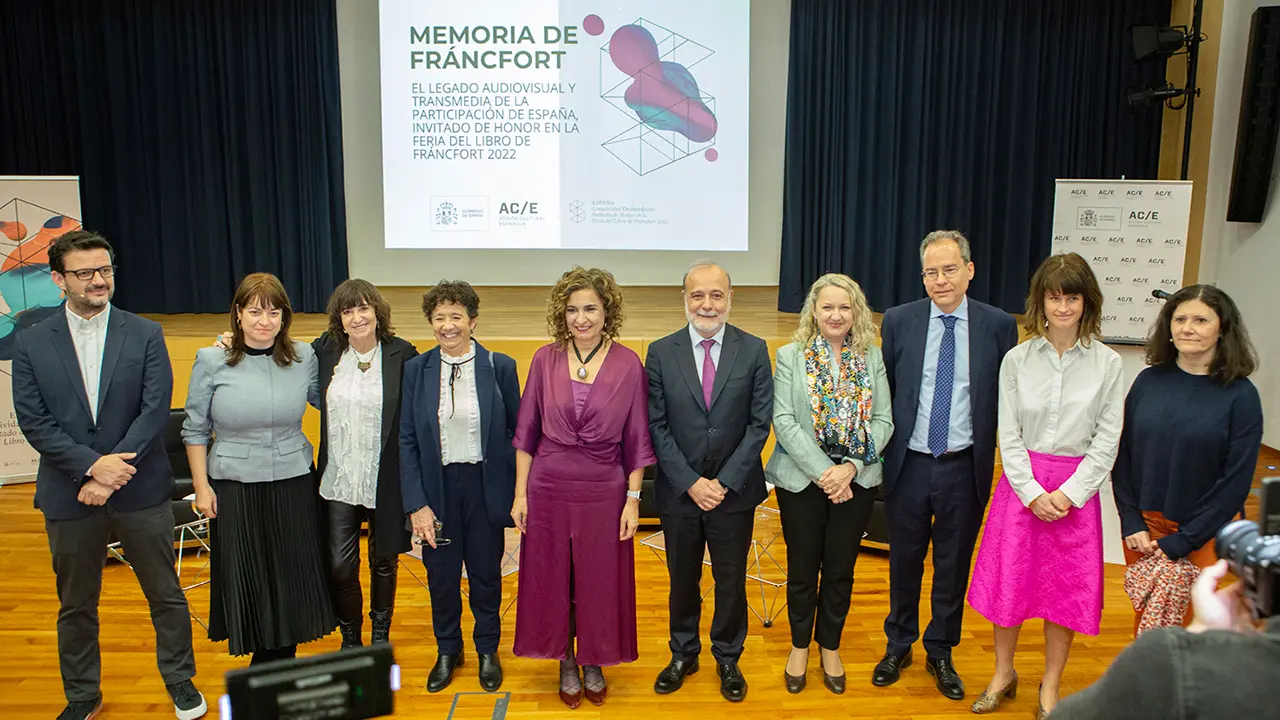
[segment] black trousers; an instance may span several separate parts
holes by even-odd
[[[480,464],[448,464],[443,469],[444,506],[436,514],[444,526],[438,536],[451,540],[433,549],[427,545],[421,546],[424,565],[427,571],[434,631],[439,654],[458,654],[463,648],[461,626],[462,606],[461,595],[462,569],[465,562],[469,586],[469,602],[475,621],[473,638],[477,654],[497,653],[501,630],[500,616],[502,596],[501,564],[504,548],[504,528],[489,521],[483,489],[483,470]]]
[[[340,623],[347,625],[360,625],[362,620],[363,600],[359,574],[359,541],[362,522],[367,519],[369,528],[367,552],[371,579],[371,609],[373,613],[390,615],[394,609],[397,580],[398,557],[395,553],[388,555],[380,553],[376,541],[375,511],[371,509],[336,501],[327,501],[329,557],[335,608]]]
[[[842,503],[833,503],[818,485],[811,483],[797,494],[777,487],[776,493],[787,550],[787,590],[788,612],[793,647],[806,648],[815,640],[820,647],[831,650],[839,649],[844,625],[850,607],[855,565],[860,549],[860,544],[874,505],[875,491],[852,484],[853,498]]]
[[[669,605],[670,623],[670,647],[673,657],[689,660],[700,654],[701,581],[705,551],[710,551],[715,603],[710,635],[713,657],[720,664],[735,664],[741,656],[747,631],[746,565],[753,531],[754,509],[735,513],[706,512],[690,517],[663,514],[662,520],[670,581]]]
[[[923,643],[929,658],[947,658],[960,641],[964,604],[973,552],[984,509],[978,500],[970,452],[961,452],[940,457],[908,451],[898,480],[891,495],[884,499],[890,539],[890,612],[884,624],[888,653],[903,654],[919,639],[918,619],[924,560],[932,541],[933,555],[932,617],[924,633]]]
[[[108,506],[94,507],[88,517],[74,520],[47,520],[46,527],[60,606],[57,623],[60,668],[66,697],[69,702],[92,701],[99,696],[101,676],[98,609],[110,530],[114,531],[148,601],[156,639],[156,659],[161,676],[167,685],[193,678],[196,672],[189,608],[175,571],[174,516],[168,500],[154,507],[131,512],[119,512]]]

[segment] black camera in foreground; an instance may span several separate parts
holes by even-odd
[[[1216,552],[1219,558],[1227,560],[1232,572],[1243,581],[1247,598],[1255,619],[1269,618],[1276,613],[1276,588],[1280,580],[1280,477],[1264,478],[1261,493],[1260,524],[1245,520],[1232,521],[1219,531],[1216,540]]]
[[[223,720],[286,720],[357,719],[391,715],[394,711],[394,693],[400,689],[400,668],[395,663],[391,646],[380,644],[320,655],[269,662],[226,673],[226,693],[219,702]]]

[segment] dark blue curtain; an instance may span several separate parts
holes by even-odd
[[[141,312],[226,312],[240,277],[252,271],[271,271],[282,278],[297,311],[321,311],[331,291],[347,274],[337,35],[334,0],[0,0],[0,175],[80,175],[83,225],[104,234],[118,250],[117,304]]]
[[[922,297],[918,246],[927,231],[959,228],[971,238],[977,272],[969,294],[1010,311],[1021,312],[1029,276],[1050,250],[1055,178],[1153,178],[1157,175],[1161,115],[1159,107],[1133,112],[1127,108],[1126,90],[1148,82],[1163,82],[1164,65],[1134,66],[1127,29],[1134,24],[1168,24],[1170,0],[792,0],[779,310],[797,312],[812,281],[825,272],[845,272],[860,282],[876,310]]]

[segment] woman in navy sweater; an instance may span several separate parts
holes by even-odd
[[[1214,538],[1218,530],[1241,512],[1251,487],[1263,431],[1261,403],[1256,387],[1247,379],[1258,362],[1237,306],[1221,289],[1206,285],[1192,285],[1181,290],[1167,300],[1148,339],[1145,358],[1151,366],[1137,375],[1126,401],[1123,432],[1113,473],[1114,492],[1124,534],[1126,562],[1130,564],[1157,549],[1173,560],[1185,558],[1203,569],[1215,562]]]

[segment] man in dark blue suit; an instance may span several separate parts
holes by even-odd
[[[12,369],[14,404],[20,429],[40,455],[34,504],[44,513],[60,605],[57,625],[61,675],[68,704],[59,720],[83,720],[97,715],[102,705],[97,611],[110,530],[118,536],[149,603],[156,638],[158,666],[180,720],[202,717],[208,706],[191,681],[196,672],[189,611],[174,568],[172,493],[173,476],[162,438],[168,419],[174,378],[160,325],[111,306],[115,269],[111,247],[101,236],[82,230],[59,236],[48,249],[52,278],[66,295],[65,309],[18,333]]]
[[[894,433],[885,451],[884,493],[890,543],[890,612],[885,622],[887,652],[873,672],[873,684],[883,687],[897,682],[901,670],[912,662],[912,646],[919,637],[918,610],[924,559],[933,542],[932,618],[923,636],[928,669],[942,695],[959,701],[966,693],[952,662],[951,649],[959,644],[965,598],[973,549],[992,485],[997,420],[999,367],[1004,355],[1018,342],[1016,323],[1008,313],[969,298],[965,294],[974,272],[968,240],[957,231],[934,231],[921,244],[922,275],[928,298],[889,309],[882,320],[882,349],[893,400]]]

